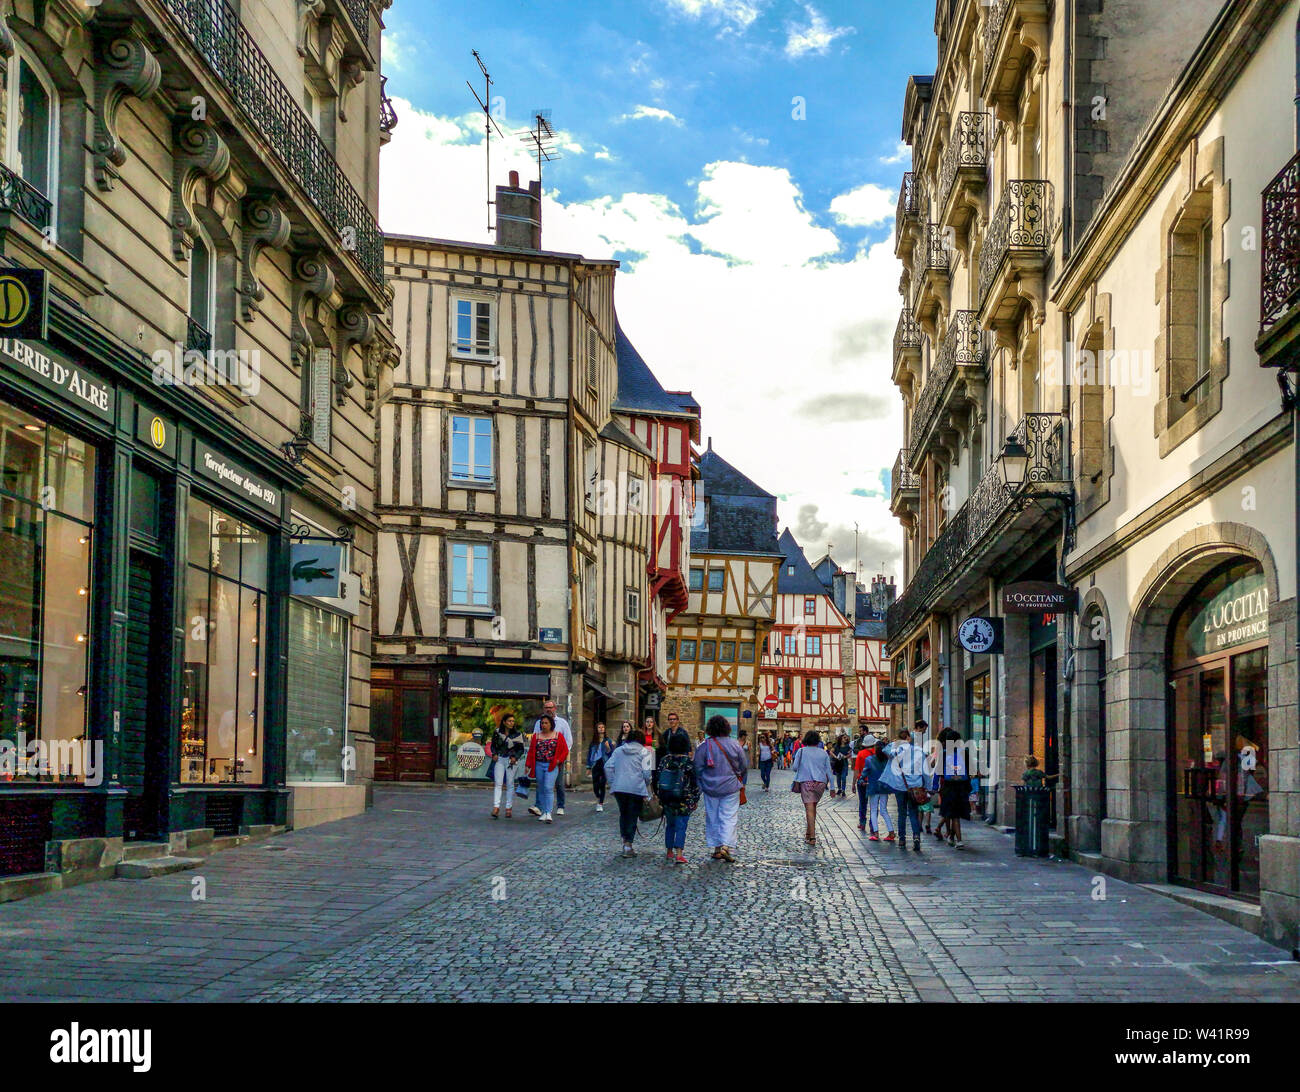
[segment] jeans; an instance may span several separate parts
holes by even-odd
[[[706,845],[716,848],[737,846],[736,831],[739,809],[739,792],[723,797],[703,795],[706,817],[706,830],[705,837]]]
[[[689,813],[678,815],[665,812],[665,848],[679,851],[684,848],[687,827],[690,817]]]
[[[591,768],[592,777],[593,791],[596,797],[597,803],[603,805],[606,792],[607,782],[603,762]]]
[[[770,787],[770,779],[773,762],[769,760],[759,762],[759,767],[764,787],[766,788]]]
[[[619,827],[622,840],[626,845],[634,842],[636,835],[638,822],[644,797],[638,794],[615,791],[614,795],[619,809]]]
[[[869,800],[865,786],[857,786],[858,800],[859,826],[865,826],[867,822],[867,815]],[[872,828],[874,831],[874,822]]]
[[[893,833],[894,828],[887,809],[888,795],[884,793],[876,793],[869,796],[870,806],[870,830],[875,833],[882,822],[887,832]]]
[[[507,809],[512,808],[513,804],[516,777],[519,767],[511,764],[507,760],[499,759],[495,762],[493,774],[494,782],[493,808],[498,808],[503,804],[502,798],[504,794],[504,804]]]
[[[921,830],[919,806],[908,791],[895,792],[899,817],[899,831],[900,837],[906,837],[906,820],[909,816],[914,839],[919,839]]]
[[[847,762],[835,774],[838,793],[842,796],[844,795],[848,771]]]
[[[554,787],[558,770],[549,770],[538,767],[536,771],[536,807],[541,811],[543,815],[551,813],[554,795]]]
[[[556,767],[554,786],[554,795],[558,808],[562,810],[565,805],[565,792],[566,768],[564,763]]]

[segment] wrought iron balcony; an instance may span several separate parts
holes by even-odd
[[[934,289],[947,289],[950,257],[942,225],[932,223],[922,224],[919,243],[912,256],[912,281],[909,302],[915,317],[920,321],[934,311],[939,299]]]
[[[349,19],[362,41],[368,42],[369,38],[370,6],[370,0],[339,0],[340,4],[347,13]]]
[[[1293,157],[1264,189],[1263,196],[1261,267],[1261,305],[1260,330],[1257,348],[1263,366],[1288,366],[1300,357],[1300,153]]]
[[[983,33],[984,64],[986,72],[994,60],[994,56],[1001,38],[1002,31],[1013,0],[990,0],[987,5]]]
[[[9,168],[0,165],[0,209],[15,213],[39,231],[44,232],[52,223],[52,204],[49,198]]]
[[[379,289],[383,286],[383,238],[377,223],[327,148],[308,116],[283,84],[249,32],[241,25],[238,13],[226,0],[164,0],[165,6],[194,47],[229,89],[236,103],[341,240],[342,249],[352,252],[369,280]]]
[[[1029,413],[1010,435],[1025,445],[1030,457],[1024,485],[1014,492],[1006,486],[1000,461],[993,459],[971,496],[948,521],[920,562],[903,592],[887,611],[887,630],[890,643],[905,636],[929,612],[946,599],[955,601],[969,583],[987,578],[996,559],[1016,550],[1034,531],[1041,532],[1055,514],[1027,502],[1041,495],[1070,497],[1070,490],[1064,458],[1067,442],[1065,419],[1057,413]]]
[[[921,344],[922,331],[914,319],[909,308],[905,307],[901,310],[893,341],[893,381],[899,385],[902,371],[913,372],[919,363],[919,351]]]
[[[910,454],[907,448],[901,448],[897,456],[891,474],[891,511],[897,514],[900,504],[900,497],[905,502],[915,502],[919,491],[919,477],[910,467]]]
[[[212,350],[212,335],[207,329],[193,318],[187,315],[187,326],[185,346],[186,352],[195,351],[206,354]]]
[[[981,315],[986,319],[997,316],[1002,300],[994,290],[1005,271],[1014,272],[1016,282],[1029,282],[1012,287],[1008,278],[1001,278],[1008,288],[1007,300],[1016,310],[1027,286],[1033,299],[1034,280],[1041,282],[1053,230],[1053,188],[1050,182],[1039,180],[1014,180],[1007,182],[983,240],[980,254],[978,289]],[[1040,282],[1035,303],[1042,307],[1043,294]]]
[[[1015,89],[1023,75],[1025,64],[1031,54],[1041,58],[1045,56],[1048,33],[1048,0],[987,0],[983,31],[984,73],[982,90],[985,101],[993,105],[998,116],[1007,119],[1014,116]]]
[[[958,113],[956,123],[940,162],[937,186],[939,220],[944,223],[949,223],[950,204],[959,182],[969,185],[973,191],[982,194],[986,179],[990,123],[988,113],[983,111],[965,111]]]
[[[933,366],[914,408],[912,417],[909,444],[913,457],[919,458],[925,449],[937,419],[944,408],[953,408],[958,386],[973,388],[962,396],[962,401],[973,401],[977,394],[982,406],[982,381],[986,353],[984,332],[979,326],[977,312],[962,310],[953,313]]]
[[[396,112],[391,100],[386,92],[387,76],[381,76],[380,81],[381,94],[380,105],[380,115],[379,126],[381,133],[390,136],[399,121]]]
[[[905,243],[904,229],[918,223],[918,188],[913,171],[904,173],[896,208],[895,241],[895,254],[900,254],[904,248],[910,249],[910,241]]]

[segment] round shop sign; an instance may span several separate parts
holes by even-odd
[[[26,318],[31,307],[31,297],[26,285],[16,277],[11,275],[0,276],[0,327],[9,328],[20,325]]]
[[[958,639],[961,646],[972,653],[985,653],[995,644],[996,634],[994,626],[986,617],[972,616],[962,623],[958,631]]]
[[[467,770],[477,770],[483,765],[486,759],[486,752],[484,746],[473,740],[461,744],[457,751],[457,760],[462,767]]]
[[[160,450],[164,448],[167,442],[166,426],[161,417],[154,416],[151,421],[149,427],[149,438],[154,447]]]

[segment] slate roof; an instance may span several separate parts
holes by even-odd
[[[875,619],[859,619],[855,625],[854,636],[878,639],[884,641],[887,637],[887,621]]]
[[[700,403],[694,399],[690,392],[672,391],[668,391],[668,395],[676,401],[682,409],[698,413],[701,409]]]
[[[775,556],[781,554],[776,539],[776,499],[717,454],[710,447],[700,456],[697,495],[702,506],[707,500],[708,528],[693,527],[691,533],[691,549],[693,553],[733,553]]]
[[[654,416],[695,417],[694,413],[682,405],[679,399],[669,394],[661,385],[623,330],[616,322],[616,347],[618,382],[617,393],[611,408],[616,412]]]
[[[628,431],[615,420],[611,419],[598,431],[601,437],[616,442],[653,458],[652,454],[645,444],[638,438]]]
[[[818,578],[788,527],[782,534],[779,541],[780,549],[784,557],[778,576],[778,594],[825,595],[829,594],[827,588]],[[793,576],[788,572],[790,565],[794,566]]]

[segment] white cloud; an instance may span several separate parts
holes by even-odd
[[[574,203],[548,187],[543,207],[544,243],[550,249],[623,260],[615,293],[620,321],[662,383],[669,389],[691,390],[703,406],[703,431],[721,455],[777,496],[782,524],[797,525],[801,509],[811,505],[844,564],[851,560],[853,522],[861,527],[864,565],[896,567],[901,533],[880,488],[881,470],[891,467],[901,442],[902,411],[890,385],[890,344],[898,313],[898,267],[887,240],[844,254],[834,233],[819,223],[787,169],[721,160],[702,167],[691,203],[678,204],[661,193],[622,193]],[[486,242],[481,119],[471,114],[459,120],[436,118],[399,101],[402,122],[381,154],[381,224],[393,232]],[[536,176],[524,149],[502,141],[493,143],[493,180],[503,182],[508,168]],[[880,403],[862,403],[862,413],[823,411],[828,396],[878,394]],[[819,555],[826,544],[805,543]]]
[[[805,5],[805,11],[809,21],[807,25],[787,24],[787,39],[784,52],[788,58],[795,59],[810,54],[825,55],[834,41],[856,31],[851,27],[832,27],[821,13],[811,5]]]
[[[887,222],[894,216],[897,197],[890,190],[872,183],[867,183],[850,191],[836,196],[830,204],[830,211],[839,223],[852,227],[868,227]]]
[[[644,119],[668,121],[676,125],[683,125],[682,120],[668,110],[656,107],[640,104],[631,113],[623,114],[620,120],[637,120]]]
[[[898,141],[895,150],[891,155],[879,157],[879,163],[886,165],[893,165],[905,163],[910,163],[912,155],[910,146],[902,141]]]
[[[703,18],[713,22],[723,23],[741,30],[747,29],[760,15],[763,4],[757,0],[662,0],[669,9],[692,18]]]

